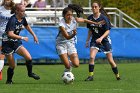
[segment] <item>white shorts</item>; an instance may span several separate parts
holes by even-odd
[[[68,43],[58,44],[57,43],[56,47],[58,55],[65,54],[66,52],[69,56],[70,55],[74,53],[77,53],[77,49],[75,47],[75,43],[70,42],[66,42]]]

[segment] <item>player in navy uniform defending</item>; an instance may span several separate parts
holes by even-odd
[[[11,11],[15,13],[9,20],[6,26],[6,29],[2,36],[3,37],[2,42],[2,53],[5,54],[7,60],[9,65],[9,68],[7,70],[7,79],[6,84],[11,84],[13,83],[12,78],[14,74],[14,71],[15,65],[13,53],[15,53],[15,52],[19,55],[24,57],[26,61],[27,70],[28,72],[28,76],[34,78],[36,80],[40,79],[40,77],[32,72],[32,58],[30,54],[22,44],[22,41],[20,40],[28,41],[28,37],[24,37],[19,35],[20,32],[23,28],[24,27],[30,32],[34,39],[35,43],[38,43],[38,39],[34,33],[31,28],[28,24],[25,18],[25,6],[21,4],[16,4],[15,7],[15,11]]]
[[[90,53],[89,70],[89,76],[84,80],[87,81],[91,81],[93,80],[94,72],[94,63],[95,57],[98,51],[101,52],[101,51],[105,53],[108,60],[116,77],[117,80],[120,80],[120,77],[118,71],[117,66],[113,59],[112,55],[112,51],[111,42],[109,35],[111,27],[110,21],[106,13],[100,3],[96,1],[95,0],[92,4],[92,8],[93,14],[88,17],[88,20],[92,20],[93,21],[98,22],[102,20],[106,21],[105,22],[105,24],[101,25],[87,24],[87,28],[89,29],[88,34],[88,36],[86,42],[86,46],[87,48],[89,44],[89,40],[90,42]],[[91,41],[90,41],[90,37],[92,37]]]
[[[3,0],[2,3],[2,5],[0,7],[0,80],[2,80],[2,71],[4,64],[4,58],[5,58],[3,54],[1,54],[2,44],[2,34],[4,33],[6,26],[6,25],[8,21],[12,15],[10,12],[11,12],[11,8],[15,5],[14,4],[13,0]]]

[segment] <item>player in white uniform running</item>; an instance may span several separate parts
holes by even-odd
[[[10,14],[11,10],[11,9],[14,5],[14,4],[13,0],[3,0],[2,5],[0,7],[0,80],[2,80],[2,69],[4,65],[4,55],[2,54],[1,53],[2,46],[1,48],[2,44],[2,34],[4,33],[6,26],[6,25],[8,21],[11,16],[11,12]]]
[[[77,27],[77,22],[84,22],[92,24],[99,24],[97,23],[86,19],[75,17],[74,19],[73,14],[73,9],[69,7],[68,7],[64,8],[64,9],[62,13],[63,17],[60,21],[59,24],[59,32],[56,38],[56,46],[57,52],[61,60],[64,64],[65,65],[65,69],[64,72],[69,72],[71,71],[71,67],[78,67],[79,65],[79,60],[76,47],[75,48],[75,44],[77,41],[76,35],[77,33],[76,29]],[[100,25],[100,22],[99,23]]]

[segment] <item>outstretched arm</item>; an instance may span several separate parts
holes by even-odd
[[[104,20],[99,22],[95,22],[87,19],[81,18],[75,17],[77,18],[75,18],[77,22],[82,23],[83,23],[96,24],[96,25],[105,24],[105,21]]]
[[[39,43],[38,40],[37,36],[35,34],[32,30],[30,26],[28,25],[24,27],[30,32],[30,33],[34,38],[35,43]]]

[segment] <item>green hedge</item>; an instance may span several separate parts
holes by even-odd
[[[106,7],[116,7],[121,10],[127,14],[131,17],[138,21],[139,23],[140,21],[140,1],[138,0],[100,0],[103,6]],[[75,3],[79,4],[84,7],[88,7],[89,5],[88,0],[72,0],[73,3]],[[95,0],[91,0],[92,2]]]

